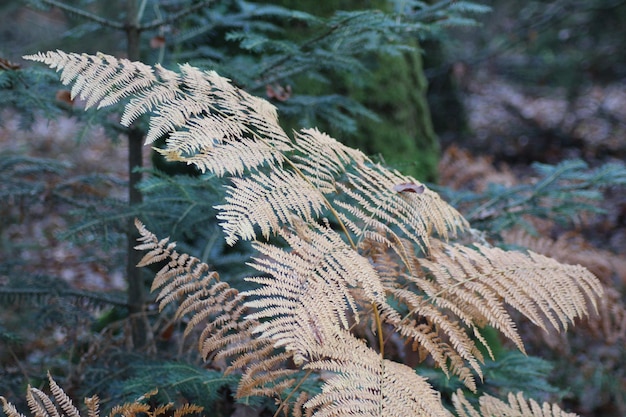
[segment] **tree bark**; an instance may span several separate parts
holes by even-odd
[[[135,248],[139,235],[134,225],[134,219],[129,219],[128,228],[127,255],[127,282],[128,286],[127,293],[133,345],[137,349],[145,349],[149,340],[149,328],[144,308],[146,297],[146,291],[142,272],[137,266],[142,256]],[[129,180],[128,191],[129,205],[133,206],[142,203],[142,196],[137,187],[143,175],[138,171],[143,165],[143,142],[144,132],[136,126],[131,126],[127,131],[128,145],[128,166]],[[140,45],[139,6],[138,0],[127,0],[127,19],[125,28],[127,41],[127,51],[128,59],[135,61],[140,61]]]
[[[372,156],[382,156],[385,162],[405,173],[422,180],[435,181],[437,177],[437,167],[440,155],[440,147],[439,140],[434,130],[427,97],[428,83],[424,73],[420,46],[415,38],[414,45],[416,50],[397,56],[392,56],[381,53],[376,53],[367,58],[366,64],[372,71],[371,79],[364,83],[352,82],[350,74],[346,76],[338,75],[333,77],[331,85],[326,88],[326,93],[341,91],[377,114],[381,121],[359,120],[357,130],[353,135],[337,131],[328,126],[318,126],[339,140]],[[390,7],[387,0],[332,0],[321,2],[314,0],[273,0],[274,3],[323,16],[330,16],[335,10],[356,10],[365,8],[384,9]],[[297,86],[299,92],[307,91],[306,80]],[[319,86],[311,87],[319,94]]]

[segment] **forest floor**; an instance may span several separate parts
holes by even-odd
[[[460,145],[476,157],[475,162],[481,164],[487,162],[504,176],[499,181],[529,182],[533,180],[535,173],[531,166],[533,162],[556,164],[568,159],[581,159],[593,168],[609,162],[626,162],[626,82],[590,86],[579,90],[577,96],[570,98],[566,90],[547,87],[530,88],[526,85],[520,86],[485,70],[460,80],[471,136]],[[587,231],[587,237],[593,245],[621,254],[626,254],[626,195],[620,190],[607,190],[602,206],[607,213],[594,219],[593,229]],[[487,175],[491,170],[483,166],[486,179],[498,180],[494,175]]]

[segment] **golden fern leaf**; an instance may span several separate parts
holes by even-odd
[[[0,401],[2,402],[3,406],[3,410],[7,417],[26,417],[26,416],[18,411],[15,406],[7,401],[5,397],[1,396],[0,397]],[[34,416],[37,417],[39,416]]]
[[[140,235],[139,241],[144,242],[136,249],[149,251],[141,260],[138,266],[145,266],[166,260],[170,261],[156,274],[152,287],[152,291],[160,289],[157,299],[162,309],[167,305],[176,301],[180,301],[176,314],[177,319],[189,314],[191,318],[185,331],[186,336],[193,329],[202,323],[205,327],[199,340],[199,348],[205,358],[214,351],[224,346],[229,341],[224,339],[232,332],[245,336],[239,322],[245,310],[239,293],[227,284],[219,281],[218,273],[209,270],[208,265],[189,255],[181,254],[174,250],[175,244],[169,243],[167,239],[158,240],[155,235],[148,231],[142,223],[136,220],[135,224],[139,231]]]
[[[29,57],[60,69],[65,82],[76,80],[75,90],[93,102],[109,104],[131,94],[135,96],[126,107],[122,122],[129,124],[141,114],[154,110],[147,141],[168,133],[165,155],[222,175],[247,176],[234,181],[225,204],[218,207],[229,244],[241,238],[255,240],[259,229],[266,238],[275,232],[292,248],[288,251],[268,244],[254,243],[261,256],[255,259],[252,266],[268,275],[249,279],[259,287],[241,294],[224,283],[200,260],[175,251],[175,244],[157,238],[138,224],[141,235],[139,249],[149,250],[139,265],[166,262],[153,281],[161,306],[180,300],[177,316],[190,315],[189,329],[207,321],[199,345],[204,357],[235,358],[227,365],[229,371],[244,371],[238,395],[279,395],[293,387],[295,369],[287,369],[288,360],[311,371],[332,372],[322,392],[304,404],[317,415],[448,415],[433,389],[409,368],[390,362],[351,335],[348,330],[365,310],[373,313],[381,354],[384,350],[382,326],[385,322],[420,349],[430,352],[441,367],[473,386],[472,370],[480,375],[481,354],[473,339],[489,348],[478,328],[491,324],[524,349],[506,305],[518,310],[540,327],[566,328],[571,321],[587,314],[586,302],[602,294],[601,285],[582,267],[565,266],[535,254],[517,254],[477,245],[474,249],[442,242],[469,228],[462,216],[433,192],[414,179],[371,163],[359,152],[338,144],[335,140],[314,130],[301,131],[293,144],[278,124],[275,107],[242,91],[214,72],[204,72],[183,64],[179,74],[157,67],[155,73],[148,67],[101,55],[94,58],[57,52]],[[328,213],[345,234],[334,232],[322,215]],[[401,305],[396,312],[385,299],[394,295]],[[393,255],[401,266],[388,268]],[[85,88],[90,82],[99,83],[89,91]],[[368,253],[375,254],[378,260],[367,259]],[[44,401],[39,408],[48,413]]]
[[[480,397],[479,402],[479,410],[476,410],[463,395],[462,391],[458,390],[456,394],[453,394],[452,399],[455,410],[459,417],[491,417],[495,416],[518,417],[579,417],[574,413],[569,413],[564,411],[555,404],[543,403],[542,405],[531,399],[527,401],[521,392],[516,395],[510,393],[508,396],[508,403],[486,394]]]
[[[151,119],[146,141],[150,143],[167,134],[171,134],[167,141],[167,149],[164,153],[171,159],[195,164],[203,171],[208,169],[218,175],[228,173],[238,175],[242,172],[242,163],[245,168],[252,169],[269,162],[282,163],[282,153],[292,149],[290,139],[279,125],[275,107],[268,102],[237,89],[226,79],[211,71],[201,71],[188,65],[180,65],[180,74],[157,66],[155,71],[150,66],[102,54],[96,56],[72,54],[57,51],[28,56],[24,58],[45,63],[61,72],[61,80],[65,85],[75,81],[72,93],[86,100],[88,108],[98,102],[100,107],[113,104],[128,96],[134,96],[126,106],[121,123],[127,127],[142,114],[153,111],[155,115]],[[256,150],[256,155],[245,151],[246,146]],[[224,153],[232,153],[231,157],[224,159]]]
[[[192,414],[197,414],[201,413],[204,409],[203,407],[192,404],[185,404],[175,410],[173,416],[174,417],[183,417]]]
[[[73,404],[72,400],[54,380],[49,373],[48,378],[52,394],[52,398],[40,390],[29,386],[27,390],[27,402],[33,417],[81,417],[79,411]],[[203,408],[195,405],[185,404],[179,408],[172,410],[174,405],[170,404],[154,407],[140,402],[144,398],[140,398],[136,402],[114,406],[107,417],[135,417],[140,416],[157,417],[171,412],[174,417],[181,417],[202,412]],[[88,417],[96,417],[100,416],[99,399],[96,395],[84,400],[87,410]],[[3,410],[7,417],[25,417],[10,403],[4,397],[0,397],[0,401],[3,405]]]
[[[356,167],[356,174],[349,173],[347,184],[338,183],[338,189],[350,199],[346,201],[337,201],[336,204],[343,209],[342,219],[359,238],[366,232],[375,232],[380,230],[395,236],[394,240],[398,241],[402,238],[408,239],[426,253],[430,248],[430,235],[435,232],[445,240],[468,227],[466,220],[453,208],[442,200],[439,196],[412,178],[387,169],[379,165],[370,166],[362,165]],[[413,185],[412,192],[399,187],[404,185]],[[345,213],[351,214],[356,220],[349,218]]]
[[[124,417],[135,417],[141,415],[149,414],[151,406],[141,403],[127,403],[113,407],[108,417],[113,417],[117,416]]]
[[[64,412],[66,417],[80,417],[80,413],[78,409],[74,406],[72,400],[67,395],[57,384],[48,372],[48,379],[52,394],[57,404]]]
[[[84,403],[85,401],[86,408],[87,406],[88,417],[99,417],[99,406],[100,408],[99,402],[99,398],[97,395],[93,395],[95,396],[85,398]]]
[[[95,55],[68,53],[56,50],[27,56],[23,58],[44,63],[61,72],[61,82],[66,85],[76,81],[71,92],[71,98],[79,97],[86,101],[87,109],[99,102],[99,108],[115,103],[131,95],[140,94],[158,82],[150,66],[138,62],[134,62],[99,53]]]
[[[305,392],[301,392],[296,400],[293,405],[293,417],[303,417],[302,410],[306,401],[309,399],[309,395]],[[311,413],[307,413],[306,416],[309,417],[313,414]],[[288,414],[288,410],[284,410],[287,412]]]
[[[621,260],[621,258],[607,251],[603,251],[593,247],[580,236],[574,233],[566,233],[562,235],[557,239],[553,239],[542,236],[533,236],[521,229],[508,230],[501,233],[504,242],[510,245],[514,245],[521,246],[532,251],[552,258],[565,264],[582,265],[590,271],[603,282],[608,283],[613,279],[614,269],[614,260]]]
[[[293,385],[294,379],[288,378],[298,370],[285,369],[293,353],[278,352],[269,339],[253,338],[251,330],[258,326],[258,321],[251,316],[244,317],[248,309],[244,302],[243,295],[223,282],[218,282],[218,276],[196,258],[174,251],[175,243],[171,243],[166,239],[159,240],[138,221],[136,223],[142,244],[137,246],[138,249],[150,251],[140,260],[139,267],[168,260],[167,264],[156,274],[152,287],[153,291],[160,289],[157,299],[161,309],[171,303],[178,302],[176,317],[190,316],[189,321],[185,330],[185,337],[197,326],[204,326],[199,338],[199,350],[205,360],[214,354],[213,360],[218,362],[226,361],[226,373],[235,372],[243,373],[238,389],[237,395],[241,397],[257,395],[277,396]]]
[[[165,414],[167,412],[173,407],[173,403],[167,403],[169,404],[165,404],[157,405],[152,411],[148,412],[148,416],[151,417],[158,417]]]
[[[361,152],[346,146],[324,133],[316,129],[304,129],[300,132],[296,132],[294,148],[298,153],[292,156],[296,166],[319,191],[325,194],[330,193],[336,193],[335,183],[337,178],[346,171],[346,168],[354,163],[360,165],[370,160]]]
[[[557,329],[566,329],[570,322],[587,314],[586,304],[590,300],[596,306],[596,297],[601,297],[604,289],[590,272],[579,266],[562,265],[551,259],[533,253],[525,254],[477,245],[476,249],[455,245],[442,244],[439,248],[432,250],[432,260],[422,259],[421,264],[425,271],[423,275],[408,277],[423,294],[403,288],[391,289],[390,293],[409,309],[409,313],[401,320],[384,318],[405,337],[427,350],[447,374],[449,360],[451,372],[460,376],[467,386],[474,390],[474,382],[463,360],[479,375],[482,357],[472,338],[477,338],[489,352],[489,346],[480,334],[480,327],[488,324],[498,329],[523,351],[524,347],[515,325],[506,309],[507,305],[519,311],[542,329],[547,330],[547,321]],[[459,318],[460,324],[453,320],[450,313]]]
[[[447,315],[446,311],[429,304],[426,298],[406,289],[399,288],[391,291],[395,298],[409,309],[410,314],[401,319],[384,316],[384,321],[394,326],[395,330],[403,337],[412,342],[413,350],[422,350],[430,354],[433,359],[446,375],[455,374],[472,391],[476,391],[476,384],[471,369],[482,378],[482,373],[480,364],[483,360],[483,356],[468,333],[458,322],[454,321]],[[474,336],[480,336],[477,332]],[[484,343],[488,350],[488,345]]]
[[[276,233],[281,227],[292,224],[294,220],[309,222],[313,223],[322,212],[325,206],[325,201],[319,193],[305,179],[293,173],[276,168],[270,174],[258,173],[243,179],[233,178],[233,185],[227,188],[226,204],[215,206],[220,212],[217,216],[226,235],[226,242],[232,245],[240,238],[246,240],[254,239],[257,234],[255,226],[260,227],[262,234],[267,240],[272,233]]]
[[[626,338],[626,310],[620,292],[613,287],[614,276],[626,277],[622,271],[625,264],[623,258],[608,251],[603,251],[592,247],[579,235],[567,233],[555,240],[541,236],[535,237],[521,230],[510,230],[502,233],[503,238],[506,243],[521,246],[566,264],[580,264],[593,273],[604,285],[604,296],[599,300],[598,315],[592,315],[586,324],[592,332],[601,332],[601,336],[609,343],[614,343],[621,339]]]
[[[154,149],[159,153],[163,155],[167,160],[172,161],[184,162],[189,165],[193,164],[203,172],[209,171],[214,173],[218,176],[223,176],[229,174],[236,176],[241,176],[247,168],[258,167],[268,162],[280,165],[283,161],[283,156],[272,147],[268,147],[267,144],[258,142],[251,139],[243,138],[239,140],[226,143],[216,143],[210,147],[206,147],[199,150],[194,154],[183,154],[180,149],[171,149],[172,145],[168,143],[168,149]],[[171,142],[177,135],[172,134],[166,141]]]
[[[361,256],[343,241],[339,234],[327,226],[301,227],[297,233],[280,233],[291,249],[290,253],[271,244],[256,243],[255,247],[263,256],[255,259],[251,266],[270,276],[254,277],[247,280],[260,284],[259,288],[244,293],[250,300],[246,304],[249,308],[258,310],[247,317],[262,321],[254,331],[262,338],[269,338],[275,341],[275,346],[285,346],[287,350],[295,352],[295,361],[309,360],[315,353],[315,349],[324,342],[322,334],[332,335],[337,328],[349,328],[350,319],[347,314],[351,313],[355,320],[359,308],[351,292],[351,287],[358,287],[363,291],[369,304],[386,305],[384,290],[376,273],[367,259]]]
[[[508,315],[500,313],[498,298],[521,313],[542,329],[547,329],[546,318],[554,328],[566,330],[569,323],[588,314],[587,307],[588,300],[597,309],[596,300],[602,297],[603,289],[598,280],[586,269],[577,265],[564,265],[550,258],[531,252],[527,254],[476,245],[476,250],[458,245],[446,245],[433,257],[435,261],[424,260],[423,264],[441,286],[437,291],[429,294],[437,304],[444,308],[472,306],[471,313],[478,317],[482,316],[493,326],[499,329],[521,348],[521,341],[516,334],[514,326]],[[472,294],[480,294],[482,299],[475,298]],[[456,269],[446,267],[454,264],[458,265]],[[446,298],[454,302],[445,303]],[[477,309],[481,314],[475,315]],[[464,319],[465,324],[471,322]]]
[[[232,368],[237,367],[244,370],[238,386],[236,396],[239,398],[259,396],[263,396],[271,398],[281,398],[296,385],[296,375],[299,369],[292,369],[289,365],[289,361],[293,355],[289,352],[281,352],[277,353],[276,348],[269,344],[267,339],[247,346],[249,351],[242,354],[233,362]]]
[[[410,367],[379,357],[381,356],[346,331],[340,331],[322,345],[318,351],[319,359],[305,365],[306,369],[329,371],[335,374],[327,379],[321,393],[307,401],[304,406],[315,411],[313,415],[317,417],[370,416],[384,416],[395,417],[418,416],[447,417],[452,416],[443,406],[438,392],[427,383],[426,379],[419,376]]]
[[[29,385],[27,391],[27,402],[30,410],[32,414],[36,417],[61,417],[56,407],[50,398],[44,393],[40,390]]]

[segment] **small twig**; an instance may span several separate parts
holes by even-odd
[[[144,31],[153,29],[157,28],[161,26],[167,25],[183,17],[196,11],[201,9],[216,0],[204,0],[204,1],[189,7],[164,19],[157,19],[151,22],[144,25],[140,25],[139,28],[140,31]]]
[[[10,355],[11,355],[20,371],[23,375],[25,379],[25,381],[30,381],[30,378],[27,371],[22,364],[20,360],[15,353],[11,346],[7,344],[7,349]]]
[[[124,30],[125,26],[123,23],[108,19],[103,18],[99,16],[75,7],[66,4],[55,0],[40,0],[44,3],[58,8],[68,13],[73,14],[85,19],[95,22],[104,26],[114,28],[120,30]]]

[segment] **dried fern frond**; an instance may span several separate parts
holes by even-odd
[[[296,360],[303,361],[315,357],[318,346],[324,343],[324,334],[331,336],[340,328],[348,329],[352,320],[358,319],[356,313],[360,309],[350,289],[358,287],[364,292],[368,304],[386,305],[384,290],[376,273],[367,259],[361,256],[342,240],[340,235],[327,226],[303,227],[296,233],[281,233],[291,249],[291,252],[269,244],[257,243],[254,247],[263,255],[255,259],[251,266],[269,276],[254,277],[247,280],[260,284],[260,288],[243,293],[249,300],[247,306],[258,311],[248,316],[263,322],[253,331],[262,337],[274,340],[275,346],[285,346],[287,350],[296,352]]]
[[[152,287],[152,291],[160,289],[157,299],[162,310],[168,304],[179,302],[176,313],[177,319],[188,315],[190,319],[185,330],[185,335],[201,324],[205,326],[199,340],[199,348],[205,358],[228,343],[227,336],[231,333],[237,333],[237,337],[246,337],[246,332],[242,332],[240,320],[244,312],[243,302],[238,292],[226,283],[220,282],[218,274],[196,258],[185,254],[179,254],[175,249],[175,243],[169,243],[167,239],[158,240],[155,235],[148,231],[142,223],[136,220],[135,224],[139,231],[141,244],[135,247],[138,250],[150,250],[139,262],[140,267],[164,261],[168,261],[156,275]]]
[[[273,398],[281,398],[296,385],[299,369],[293,369],[290,365],[294,353],[283,351],[274,347],[269,339],[254,339],[245,345],[240,345],[238,350],[225,350],[230,356],[237,357],[232,363],[229,372],[244,370],[235,395],[239,398],[258,396]]]
[[[295,134],[295,143],[294,147],[297,152],[293,157],[296,166],[318,190],[325,194],[336,193],[336,180],[353,164],[361,165],[370,160],[361,152],[346,146],[324,133],[316,129],[304,129]]]
[[[267,164],[276,169],[286,163],[295,171],[288,177],[278,178],[276,173],[270,174],[268,188],[264,193],[273,192],[269,209],[250,217],[241,215],[242,202],[236,198],[250,198],[249,193],[240,195],[233,189],[230,198],[237,203],[220,206],[227,221],[229,243],[233,243],[237,234],[251,239],[251,227],[260,226],[266,236],[277,228],[275,217],[284,222],[291,215],[320,214],[322,201],[338,221],[347,223],[357,235],[364,231],[344,214],[337,213],[333,204],[322,195],[336,191],[335,184],[348,166],[357,165],[358,169],[339,190],[359,199],[363,206],[352,211],[345,206],[341,207],[366,223],[365,231],[369,230],[371,221],[400,228],[415,242],[427,249],[429,233],[436,232],[444,238],[466,228],[466,223],[456,211],[439,200],[437,195],[428,190],[419,196],[392,192],[394,185],[416,181],[380,167],[366,167],[367,158],[360,152],[340,144],[330,137],[312,129],[298,133],[294,144],[279,125],[276,110],[270,103],[240,90],[214,72],[199,70],[188,65],[180,65],[180,74],[159,67],[152,68],[101,54],[94,57],[57,51],[25,57],[49,65],[61,71],[63,82],[75,81],[75,94],[79,94],[91,104],[101,100],[101,106],[113,103],[128,95],[134,96],[126,106],[121,122],[127,126],[142,114],[152,111],[147,143],[167,134],[166,149],[161,151],[168,159],[190,163],[221,176],[227,174],[238,176]],[[305,183],[310,192],[300,192],[298,200],[292,198]],[[278,199],[280,193],[291,189],[289,196]],[[259,177],[250,179],[259,183],[265,178]]]
[[[26,417],[26,416],[18,411],[14,405],[10,403],[2,396],[0,396],[0,401],[2,402],[3,406],[3,410],[7,417]],[[42,416],[36,415],[34,416],[36,417],[40,417]]]
[[[28,59],[45,63],[61,72],[61,80],[65,85],[74,82],[72,97],[78,96],[87,101],[87,107],[97,104],[102,107],[116,103],[128,96],[134,96],[126,106],[122,119],[122,125],[128,126],[141,115],[152,111],[155,115],[151,119],[146,141],[150,143],[166,134],[175,133],[168,138],[166,155],[173,160],[195,163],[202,171],[209,169],[217,175],[240,174],[243,166],[248,169],[253,169],[272,160],[281,164],[282,153],[291,149],[291,141],[279,125],[276,110],[270,103],[236,88],[226,79],[211,71],[204,72],[188,65],[180,65],[180,74],[157,66],[154,70],[149,66],[102,54],[94,56],[53,51],[24,57]],[[260,153],[256,159],[241,151],[242,144],[253,147],[259,142],[263,144],[256,147]],[[231,152],[239,157],[223,158],[223,152]],[[199,153],[203,158],[194,158]]]
[[[453,403],[455,410],[459,417],[489,417],[496,416],[519,417],[579,417],[574,413],[569,413],[564,411],[555,404],[544,403],[540,404],[533,400],[526,400],[521,392],[516,395],[510,393],[508,396],[508,404],[503,401],[489,395],[484,395],[479,398],[479,410],[476,410],[463,395],[462,391],[459,390],[452,398]]]
[[[548,322],[555,328],[566,330],[571,322],[588,314],[587,307],[588,301],[597,309],[596,299],[603,295],[603,288],[593,274],[581,266],[565,265],[544,256],[531,252],[526,254],[476,245],[476,249],[455,245],[444,245],[433,256],[433,260],[424,260],[423,265],[433,279],[428,281],[421,279],[416,282],[423,287],[433,303],[442,308],[451,308],[467,324],[472,323],[471,317],[482,319],[501,331],[522,349],[521,341],[509,316],[502,311],[503,302],[516,309],[542,329],[547,330]]]
[[[54,380],[48,373],[48,379],[52,395],[51,397],[36,388],[29,386],[27,390],[27,402],[33,417],[81,417],[80,411],[74,406],[72,400]],[[184,404],[180,407],[175,409],[172,403],[154,407],[141,402],[142,398],[134,402],[114,406],[106,417],[135,417],[139,416],[158,417],[171,414],[175,417],[183,417],[203,412],[203,408],[192,404]],[[100,416],[99,400],[97,396],[84,399],[87,410],[87,417],[96,417]],[[3,405],[3,410],[7,417],[26,417],[4,398],[0,396],[0,401]]]
[[[503,240],[506,244],[525,248],[537,253],[553,258],[563,263],[575,265],[579,264],[587,268],[597,277],[606,283],[612,281],[612,273],[619,272],[616,267],[621,258],[606,251],[602,251],[593,247],[588,243],[583,240],[581,236],[574,233],[566,233],[558,237],[558,239],[553,239],[543,236],[534,236],[520,228],[507,230],[501,233]]]
[[[314,410],[314,416],[334,417],[353,416],[393,416],[397,417],[416,416],[448,417],[452,416],[442,405],[439,394],[421,377],[412,368],[381,358],[378,354],[348,332],[340,331],[322,345],[318,351],[320,359],[307,364],[304,368],[317,370],[332,371],[335,375],[328,378],[320,393],[305,403],[305,407]]]
[[[361,165],[356,167],[356,174],[349,173],[347,184],[338,184],[338,189],[350,199],[335,202],[345,211],[341,213],[342,219],[359,238],[369,231],[383,230],[390,234],[409,240],[426,254],[430,248],[430,236],[434,233],[446,239],[467,228],[468,224],[456,210],[442,200],[439,195],[420,184],[416,180],[378,165],[371,166]],[[400,184],[413,184],[420,187],[421,192],[397,191]]]
[[[66,85],[74,82],[71,92],[71,99],[78,97],[86,101],[87,109],[99,103],[98,108],[104,107],[115,103],[131,95],[143,93],[154,85],[157,81],[151,67],[139,62],[134,62],[124,59],[118,59],[112,56],[99,53],[95,55],[68,53],[58,50],[23,57],[27,59],[42,62],[61,73],[60,78],[62,83]]]
[[[275,107],[244,92],[216,74],[182,65],[179,74],[157,67],[154,73],[150,68],[100,55],[96,58],[53,52],[29,57],[60,68],[64,81],[77,80],[77,90],[89,100],[108,103],[133,94],[122,119],[126,125],[145,112],[153,111],[148,141],[168,133],[165,155],[222,175],[235,175],[225,204],[217,206],[228,243],[250,239],[260,254],[251,264],[264,275],[248,279],[258,286],[242,294],[219,280],[219,276],[196,258],[176,252],[174,243],[158,239],[138,222],[142,242],[136,248],[148,251],[139,266],[164,262],[153,283],[161,307],[178,302],[176,317],[191,317],[185,335],[194,327],[204,325],[199,344],[203,357],[225,362],[226,371],[243,373],[237,395],[265,395],[283,399],[295,392],[303,370],[317,373],[325,382],[322,392],[306,401],[303,406],[316,416],[371,415],[405,416],[409,415],[448,416],[435,390],[410,368],[385,359],[384,329],[397,332],[421,352],[430,353],[439,367],[475,388],[473,374],[481,375],[482,354],[477,344],[490,348],[479,329],[487,324],[496,328],[523,350],[523,344],[507,308],[514,308],[541,328],[566,329],[575,319],[587,315],[589,302],[595,307],[604,290],[595,277],[582,267],[563,265],[541,255],[509,252],[481,245],[467,247],[447,241],[470,228],[466,220],[435,193],[412,178],[372,163],[360,152],[344,146],[316,130],[303,130],[292,142],[278,124]],[[355,337],[354,327],[364,315],[378,337],[372,349]],[[289,248],[255,241],[277,235]],[[48,413],[44,399],[33,405],[41,413]],[[83,87],[95,81],[94,94]]]
[[[254,239],[257,234],[255,227],[260,227],[261,234],[267,239],[285,225],[290,225],[295,220],[304,220],[313,224],[323,211],[326,203],[320,194],[302,177],[293,173],[279,169],[275,169],[267,175],[263,173],[253,174],[244,179],[233,178],[233,185],[227,188],[226,204],[215,206],[220,212],[217,216],[226,235],[226,242],[232,245],[240,238],[246,240]]]
[[[598,302],[598,314],[591,315],[587,327],[593,332],[600,332],[603,338],[609,343],[614,343],[620,340],[626,339],[626,307],[618,290],[613,288],[615,275],[626,283],[626,261],[620,256],[607,251],[600,250],[593,247],[580,236],[573,233],[564,234],[555,240],[540,236],[533,236],[522,230],[517,229],[504,232],[502,236],[506,243],[523,247],[554,259],[565,264],[582,265],[594,274],[604,284],[604,295]]]
[[[135,223],[139,231],[141,244],[135,249],[149,251],[140,261],[139,266],[168,261],[156,275],[151,290],[160,290],[157,298],[161,309],[170,304],[178,303],[176,314],[177,319],[188,315],[189,319],[184,335],[186,336],[195,328],[202,326],[202,331],[199,337],[199,350],[205,360],[212,356],[213,362],[224,363],[225,373],[242,372],[237,394],[239,397],[254,396],[279,396],[294,384],[295,380],[290,377],[298,371],[286,367],[294,352],[278,352],[269,339],[253,337],[253,331],[259,324],[257,320],[251,316],[245,317],[248,308],[244,303],[244,296],[224,282],[219,282],[217,273],[210,271],[208,266],[194,257],[178,253],[175,249],[175,243],[171,243],[166,239],[159,240],[137,219]]]
[[[413,259],[419,266],[417,275],[405,274],[406,279],[414,286],[386,285],[387,292],[408,309],[408,313],[400,320],[397,315],[384,315],[383,321],[394,326],[397,332],[410,342],[414,350],[429,353],[437,364],[446,373],[456,375],[473,391],[476,387],[472,371],[480,377],[483,358],[478,342],[491,354],[489,344],[481,335],[480,328],[489,325],[497,329],[524,351],[524,346],[516,326],[507,309],[512,306],[539,327],[547,331],[550,326],[557,330],[566,329],[574,320],[588,315],[587,305],[589,301],[597,311],[597,299],[602,299],[605,290],[592,273],[580,266],[564,265],[543,256],[532,253],[507,252],[500,249],[477,245],[473,248],[441,243],[433,248],[430,259]]]
[[[447,312],[430,304],[424,296],[417,295],[413,292],[405,289],[395,289],[391,293],[404,305],[409,309],[410,313],[402,319],[384,316],[384,321],[394,326],[395,331],[411,343],[414,351],[419,351],[423,354],[429,354],[446,375],[456,375],[472,391],[476,391],[476,384],[473,371],[482,378],[481,364],[483,360],[483,356],[471,336],[476,336],[480,339],[480,333],[475,329],[472,335],[468,334],[467,329],[451,318]]]

